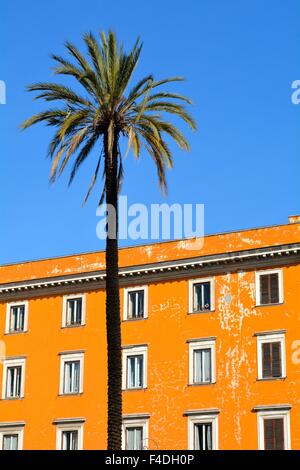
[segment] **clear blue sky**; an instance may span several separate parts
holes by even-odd
[[[291,103],[291,83],[300,77],[300,4],[298,0],[186,0],[182,2],[171,0],[154,0],[147,2],[135,0],[106,2],[98,0],[9,1],[1,3],[0,36],[2,46],[0,77],[7,84],[7,104],[0,106],[1,131],[0,148],[0,215],[1,219],[0,242],[0,263],[102,249],[105,245],[96,238],[95,228],[98,221],[95,212],[98,194],[94,193],[85,208],[80,208],[94,167],[86,163],[73,186],[68,188],[64,177],[54,187],[48,184],[50,162],[44,157],[52,131],[38,125],[25,132],[19,132],[18,126],[22,120],[44,107],[43,102],[33,102],[31,95],[25,91],[25,86],[33,82],[53,80],[50,52],[63,53],[63,42],[68,39],[80,45],[83,32],[114,29],[120,39],[130,47],[137,35],[141,36],[144,46],[136,77],[153,72],[157,78],[173,75],[184,75],[188,81],[175,88],[191,97],[194,102],[193,113],[197,120],[199,129],[195,134],[189,133],[192,150],[188,155],[174,148],[175,168],[168,173],[169,193],[166,202],[205,203],[205,232],[210,233],[286,222],[288,214],[300,213],[299,159],[300,155],[300,107]],[[126,160],[123,193],[127,195],[129,202],[160,203],[163,199],[158,190],[155,170],[149,157],[144,155],[138,163],[130,157]]]

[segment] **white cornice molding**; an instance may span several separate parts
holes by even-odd
[[[270,411],[278,411],[289,410],[293,407],[292,406],[291,404],[276,404],[274,405],[262,405],[254,406],[252,410],[253,412]]]
[[[121,285],[132,283],[141,282],[141,278],[145,282],[163,278],[172,278],[197,275],[208,272],[230,271],[234,270],[251,268],[255,269],[271,265],[284,265],[300,263],[300,243],[294,244],[273,246],[269,247],[203,256],[193,258],[129,267],[120,268],[119,272],[120,282]],[[32,297],[50,291],[54,293],[64,291],[82,291],[94,289],[104,288],[106,275],[104,270],[90,273],[83,273],[79,275],[65,275],[63,276],[11,283],[0,284],[0,300],[9,297]]]

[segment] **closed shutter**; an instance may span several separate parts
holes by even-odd
[[[278,274],[276,273],[272,273],[274,274],[270,274],[270,280],[269,278],[270,286],[270,302],[273,303],[278,303],[279,301],[279,285]]]
[[[274,378],[282,376],[281,357],[281,342],[271,342],[267,343],[262,343],[262,378]]]
[[[269,280],[269,275],[261,275],[260,278],[260,303],[262,304],[266,304],[270,303],[269,298],[269,285],[268,278]]]
[[[272,363],[271,361],[272,367],[272,377],[280,377],[282,376],[281,363],[281,346],[280,342],[273,342],[272,344],[271,342],[272,348],[271,347],[272,355]]]
[[[271,377],[271,343],[263,343],[262,346],[262,374],[263,378],[266,378]]]
[[[264,446],[265,450],[284,450],[284,425],[283,418],[278,418],[274,419],[264,419]]]
[[[279,280],[278,273],[274,273],[270,274],[260,275],[260,302],[262,305],[275,303],[279,303]]]

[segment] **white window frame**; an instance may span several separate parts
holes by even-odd
[[[70,295],[72,294],[68,295],[65,295],[63,298],[62,320],[62,328],[75,328],[80,326],[84,326],[86,321],[86,295],[84,294],[78,294]],[[80,299],[81,297],[82,301],[81,323],[82,324],[68,325],[67,322],[68,302],[68,300],[76,299]]]
[[[194,427],[197,423],[198,424],[212,423],[212,450],[218,450],[218,414],[202,414],[201,413],[197,414],[188,416],[188,450],[195,450],[194,433],[195,430]]]
[[[291,442],[290,419],[290,410],[273,410],[271,411],[259,411],[257,414],[258,439],[258,450],[264,450],[265,445],[264,438],[264,419],[266,418],[279,419],[283,418],[284,428],[284,438],[285,450],[291,450]]]
[[[5,400],[13,400],[22,399],[24,396],[25,380],[25,369],[26,359],[24,358],[10,358],[12,359],[7,358],[9,359],[4,359],[3,364],[2,387],[2,399]],[[7,372],[9,367],[21,367],[21,377],[20,396],[18,397],[7,397],[6,395],[7,381]]]
[[[68,396],[77,395],[83,393],[84,368],[84,353],[79,353],[76,352],[72,353],[60,354],[60,379],[59,394],[64,396]],[[65,364],[68,362],[73,362],[75,361],[79,361],[80,365],[79,378],[79,391],[77,392],[66,393],[64,390],[64,378]]]
[[[141,286],[133,286],[128,288],[124,288],[123,291],[123,321],[129,321],[142,320],[148,318],[148,287],[147,285],[143,285]],[[129,318],[128,315],[128,305],[129,293],[135,291],[143,291],[144,293],[144,316],[140,318]]]
[[[131,418],[129,419],[123,419],[122,426],[122,449],[126,451],[126,432],[127,428],[136,427],[142,427],[143,429],[143,436],[142,443],[148,443],[149,439],[149,418]],[[144,445],[143,448],[145,447]]]
[[[64,431],[77,431],[78,433],[78,449],[76,450],[83,450],[83,435],[84,423],[79,423],[69,421],[71,422],[65,423],[60,423],[56,424],[56,450],[63,450],[62,447],[62,436]]]
[[[216,339],[204,339],[192,341],[189,342],[189,385],[212,384],[216,382]],[[194,381],[194,351],[202,349],[211,349],[211,382],[203,382],[199,383]]]
[[[286,378],[286,355],[285,334],[283,333],[261,334],[261,336],[258,332],[257,337],[257,369],[258,379],[263,380],[274,380],[284,378]],[[263,377],[262,356],[262,344],[267,343],[273,343],[276,342],[280,342],[281,358],[281,370],[282,374],[281,377],[275,377],[265,378]]]
[[[0,449],[2,452],[3,448],[3,440],[5,435],[14,434],[18,435],[18,446],[17,450],[23,450],[24,430],[24,425],[21,426],[15,425],[12,423],[9,427],[7,426],[1,426],[1,422],[0,424]]]
[[[191,314],[203,314],[207,313],[212,312],[215,310],[215,281],[213,277],[208,277],[206,278],[201,278],[193,279],[189,280],[189,306],[188,313]],[[194,303],[194,284],[204,283],[209,281],[210,285],[210,293],[211,303],[210,308],[209,310],[199,311],[194,311],[193,307]]]
[[[284,301],[283,277],[283,270],[281,269],[270,269],[266,270],[261,270],[255,271],[255,290],[256,302],[256,306],[269,306],[282,304]],[[260,301],[260,296],[261,298],[260,291],[260,276],[263,275],[267,275],[270,274],[278,274],[278,283],[279,295],[279,299],[278,303],[272,304],[261,304]]]
[[[122,367],[122,390],[134,390],[138,391],[147,388],[147,360],[148,346],[138,346],[128,347],[124,346],[122,350],[122,358],[123,362]],[[127,388],[127,376],[128,372],[127,363],[127,358],[130,356],[134,356],[137,355],[143,355],[143,386],[139,388]]]
[[[21,334],[28,331],[28,302],[27,300],[25,301],[21,301],[9,303],[7,303],[6,310],[6,319],[5,330],[5,334]],[[10,331],[10,318],[11,308],[13,307],[17,307],[20,306],[24,306],[24,329],[20,331]]]

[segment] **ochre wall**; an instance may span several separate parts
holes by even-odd
[[[255,307],[255,273],[250,271],[215,276],[215,312],[188,315],[188,279],[149,284],[148,319],[122,323],[122,344],[148,344],[148,386],[146,390],[123,392],[124,413],[150,413],[149,426],[150,447],[162,449],[187,449],[187,417],[183,416],[186,410],[206,408],[219,408],[219,449],[257,449],[257,415],[251,411],[256,405],[291,404],[291,449],[300,449],[300,363],[292,361],[293,343],[300,338],[300,266],[283,267],[284,301],[283,305]],[[18,400],[0,400],[0,422],[25,421],[24,449],[56,449],[56,427],[52,423],[55,418],[84,417],[84,449],[106,448],[106,355],[105,332],[105,291],[86,293],[86,325],[78,328],[61,328],[62,316],[62,296],[36,298],[29,301],[28,333],[5,335],[6,303],[0,303],[0,339],[5,342],[7,356],[26,356],[25,398]],[[140,248],[121,251],[121,265],[187,257],[198,255],[295,242],[299,241],[299,224],[293,225],[208,237],[202,251],[187,253],[178,246],[181,242],[150,246],[147,250]],[[287,379],[257,382],[256,340],[255,332],[286,329]],[[103,254],[90,254],[11,266],[1,267],[1,283],[78,271],[92,270]],[[216,336],[216,385],[188,386],[188,339]],[[81,396],[59,397],[59,382],[60,360],[58,353],[71,350],[85,350],[84,367],[84,390]],[[2,386],[2,365],[0,365],[0,390]]]

